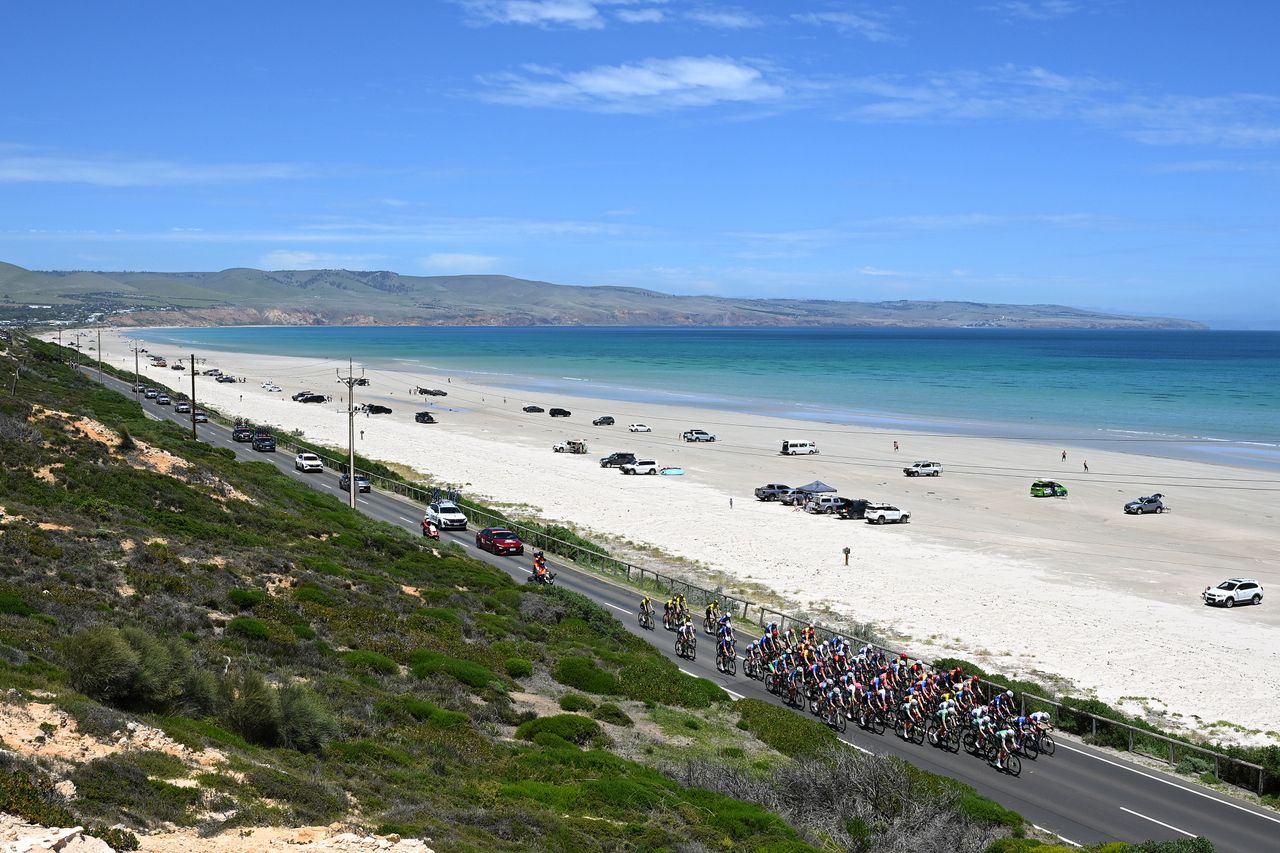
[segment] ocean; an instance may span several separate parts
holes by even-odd
[[[370,367],[431,371],[538,395],[577,395],[722,409],[876,427],[1046,440],[1263,467],[1280,467],[1280,332],[943,329],[508,327],[229,327],[148,330],[140,336],[160,347],[200,353],[216,350],[356,361]]]

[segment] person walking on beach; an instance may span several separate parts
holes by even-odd
[[[1061,454],[1061,460],[1065,462],[1067,459],[1067,453],[1064,449]]]
[[[894,442],[893,440],[893,449],[895,453],[899,451],[899,442],[895,440]]]
[[[1083,467],[1084,473],[1089,473],[1089,467],[1086,459],[1083,462]]]

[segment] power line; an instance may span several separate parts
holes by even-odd
[[[349,507],[354,510],[356,505],[357,486],[355,480],[354,423],[354,388],[365,383],[363,367],[358,377],[354,374],[353,362],[349,359],[348,373],[344,377],[340,370],[336,371],[339,383],[346,385],[347,389],[349,432],[349,442],[347,476],[347,486]]]

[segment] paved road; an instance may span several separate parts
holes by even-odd
[[[1115,840],[1134,841],[1205,836],[1226,853],[1255,853],[1280,850],[1280,816],[1175,777],[1140,766],[1059,736],[1056,756],[1023,761],[1021,777],[1013,778],[964,753],[952,754],[931,747],[906,744],[891,732],[879,737],[850,727],[841,740],[862,751],[900,756],[920,768],[959,779],[1069,843],[1078,844]],[[697,661],[680,660],[674,655],[674,636],[660,628],[652,632],[639,629],[635,616],[639,595],[633,590],[551,560],[558,573],[557,584],[583,594],[614,612],[628,629],[652,642],[686,672],[717,682],[735,698],[750,697],[776,702],[759,681],[722,675],[715,669],[712,638],[702,635]],[[334,472],[305,474],[295,471],[290,453],[255,453],[248,445],[231,441],[229,428],[210,423],[197,426],[201,440],[233,450],[239,459],[273,463],[286,475],[346,500]],[[358,496],[358,509],[373,518],[419,532],[423,507],[407,499],[377,491]],[[524,559],[495,556],[475,548],[472,534],[444,533],[442,541],[459,543],[470,555],[503,569],[514,578],[526,579],[530,568]],[[189,428],[189,416],[176,415],[171,408],[140,398],[148,415],[178,421]],[[108,376],[101,381],[129,395],[131,385]]]

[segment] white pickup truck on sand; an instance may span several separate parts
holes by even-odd
[[[938,476],[942,474],[944,469],[941,463],[926,461],[917,461],[902,470],[907,477],[924,476]]]

